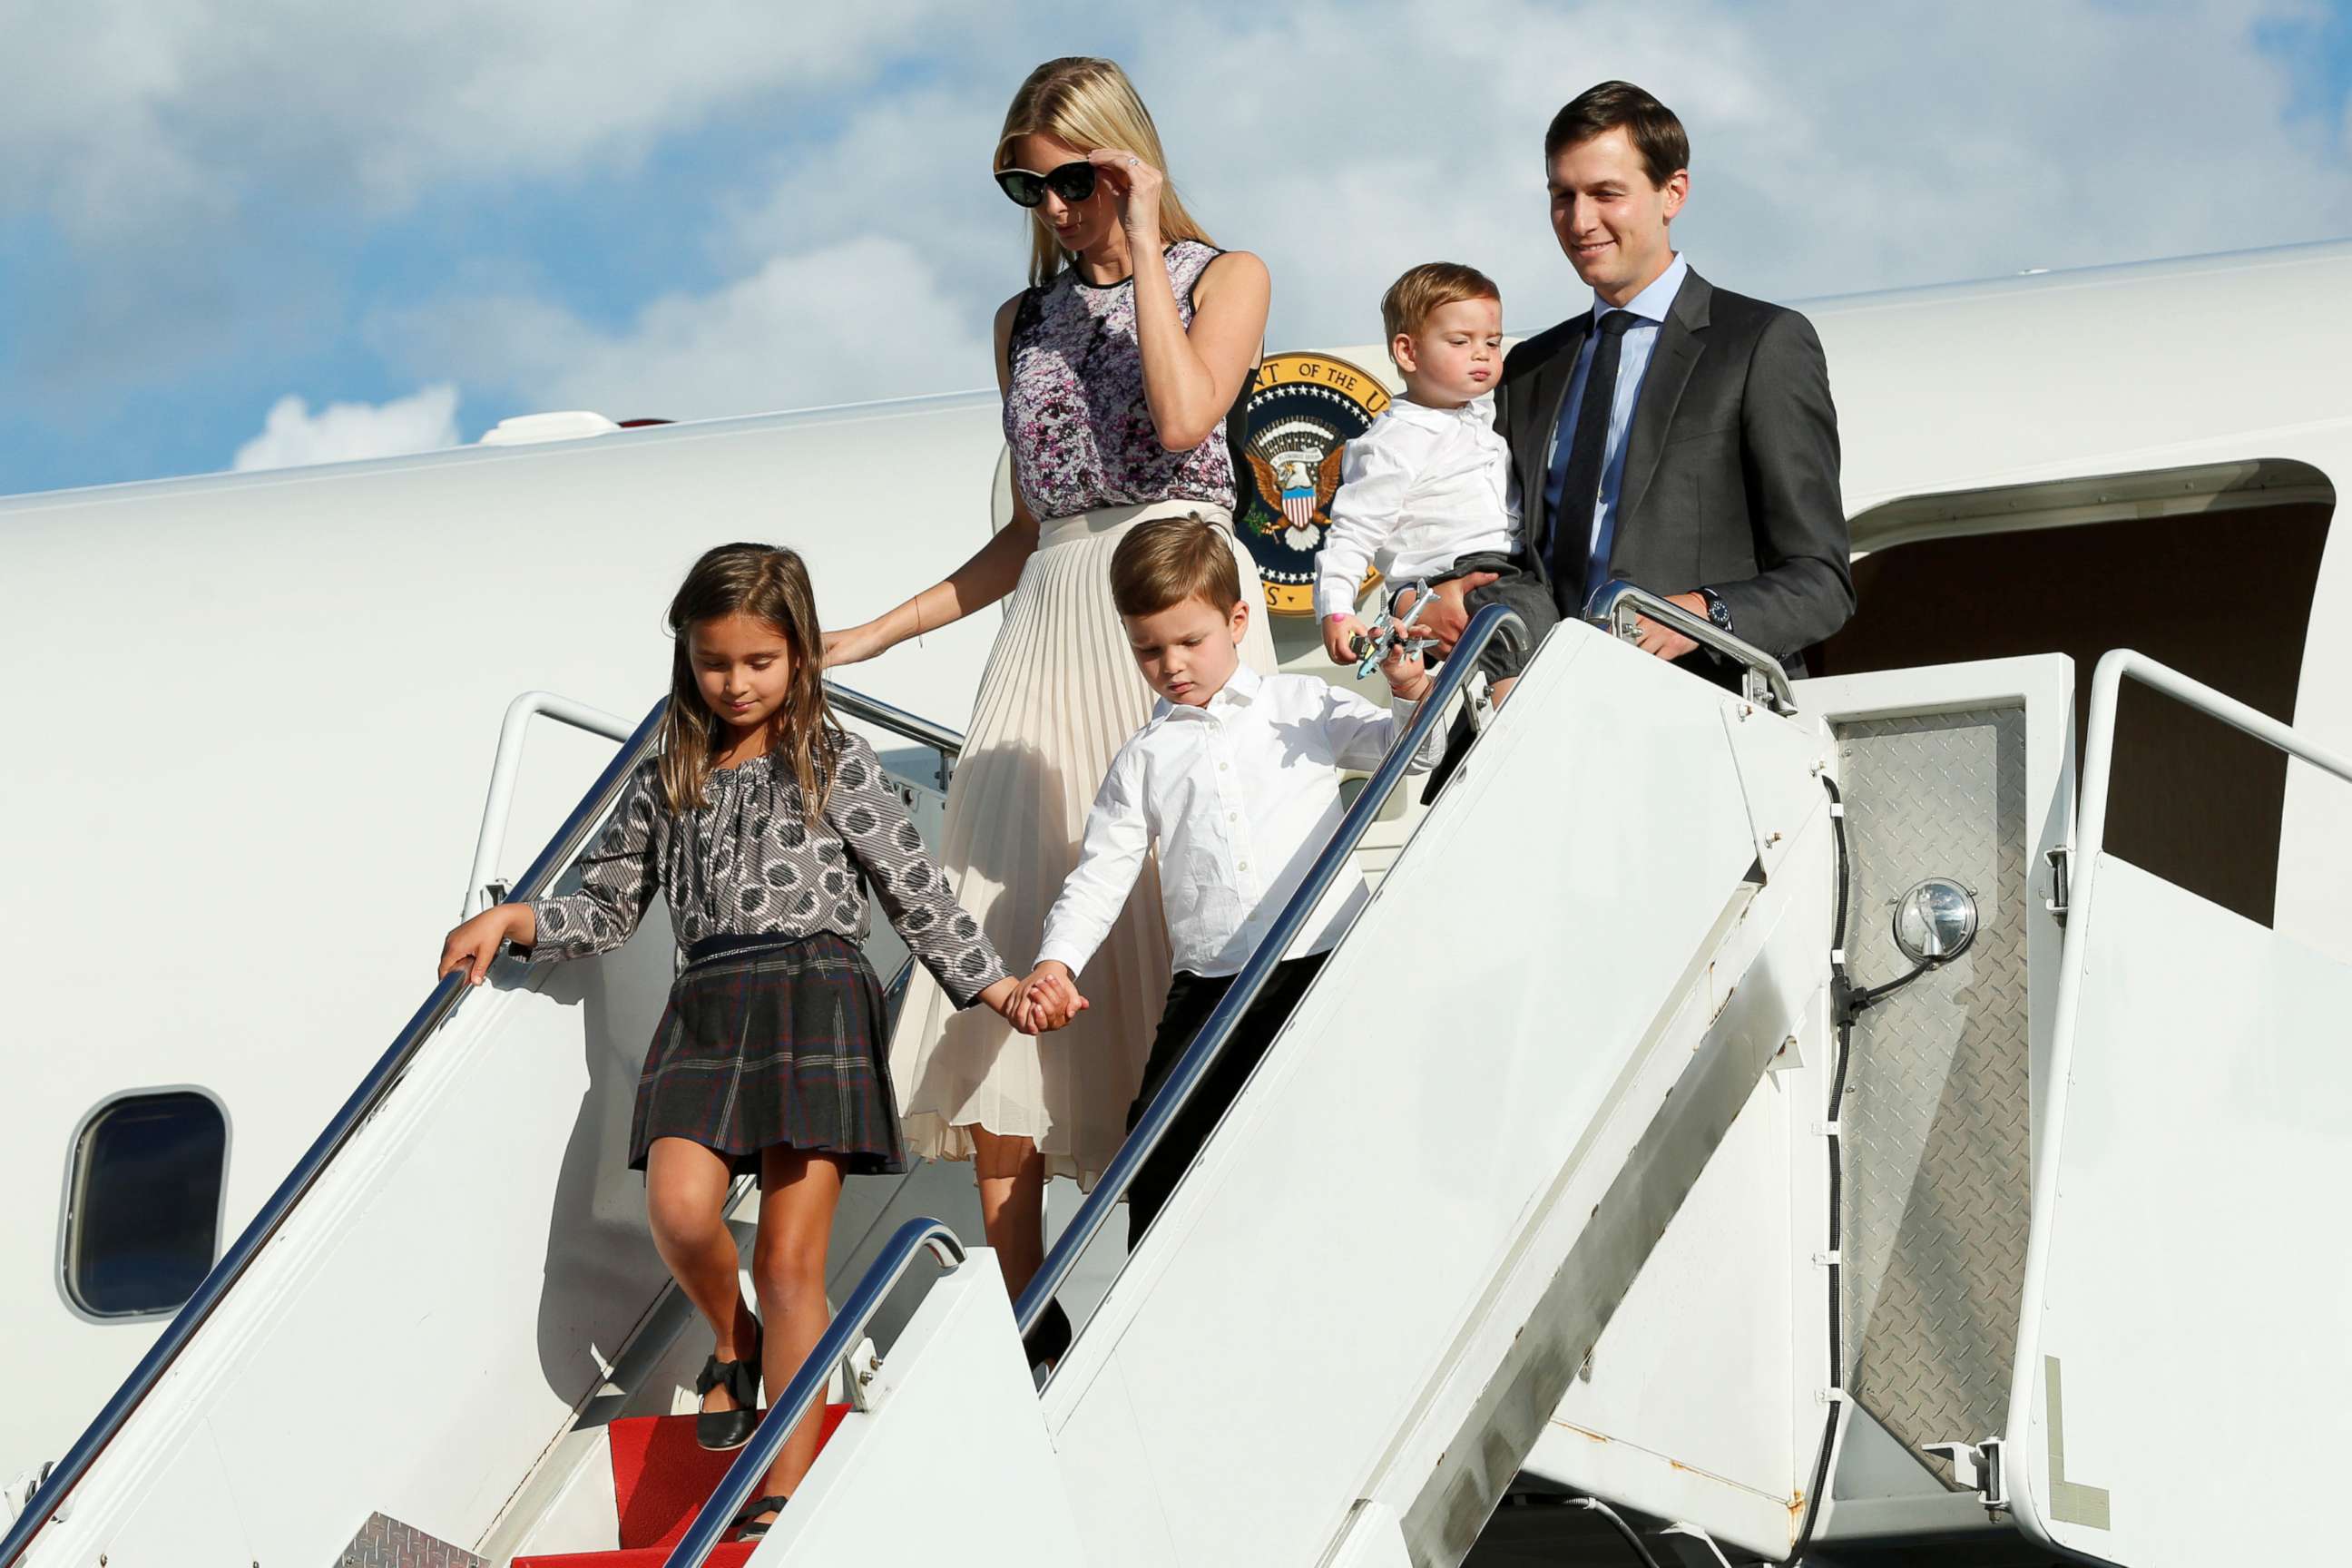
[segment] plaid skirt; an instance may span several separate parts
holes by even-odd
[[[643,1172],[654,1139],[682,1137],[726,1156],[737,1174],[758,1173],[761,1150],[776,1145],[843,1156],[854,1173],[904,1172],[908,1164],[887,1062],[887,1016],[881,985],[863,953],[838,934],[820,932],[804,937],[728,936],[707,939],[691,946],[644,1061],[633,1121],[629,1166]]]

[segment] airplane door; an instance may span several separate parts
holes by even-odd
[[[2064,857],[2074,829],[2074,661],[2055,655],[1865,674],[1797,683],[1799,706],[1826,718],[1835,736],[1848,840],[1846,973],[1854,987],[1887,987],[1915,966],[1895,934],[1895,909],[1906,891],[1932,878],[1952,880],[1974,899],[1977,933],[1965,952],[1891,991],[1854,1018],[1838,1108],[1838,1343],[1849,1414],[1817,1538],[1849,1538],[1931,1522],[1961,1531],[1998,1529],[1953,1461],[1927,1453],[1929,1445],[1978,1445],[2010,1429],[2032,1173],[2041,1157],[2041,1110],[2050,1074],[2063,942]],[[1800,1176],[1818,1155],[1799,1141]]]

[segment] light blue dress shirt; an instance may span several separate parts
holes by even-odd
[[[1623,307],[1611,306],[1595,294],[1592,309],[1593,322],[1612,310],[1626,310],[1637,319],[1623,333],[1618,374],[1610,417],[1601,483],[1588,539],[1589,552],[1595,550],[1613,518],[1623,468],[1626,438],[1646,371],[1668,311],[1689,270],[1685,257],[1677,254],[1665,271]],[[1588,331],[1545,458],[1548,472],[1561,443],[1572,440],[1599,332]]]

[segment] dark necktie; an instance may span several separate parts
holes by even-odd
[[[1623,334],[1638,320],[1628,310],[1612,310],[1599,319],[1593,356],[1582,391],[1572,438],[1556,443],[1545,493],[1547,515],[1551,521],[1551,569],[1554,597],[1563,616],[1579,614],[1587,596],[1588,580],[1595,569],[1605,576],[1610,540],[1601,540],[1598,550],[1592,549],[1594,514],[1606,462],[1608,432],[1621,363]]]

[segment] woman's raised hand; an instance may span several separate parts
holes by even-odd
[[[1097,167],[1098,179],[1108,185],[1118,204],[1120,220],[1131,240],[1139,236],[1158,237],[1161,191],[1165,183],[1163,173],[1140,156],[1126,149],[1107,147],[1089,150],[1087,159]]]

